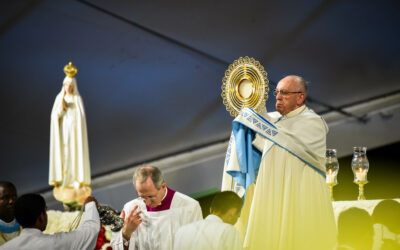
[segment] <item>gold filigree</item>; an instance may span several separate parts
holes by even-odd
[[[261,111],[265,105],[268,98],[269,84],[267,73],[259,62],[253,58],[251,58],[247,57],[241,57],[232,63],[225,72],[225,74],[222,80],[222,91],[221,95],[223,100],[223,104],[225,105],[228,112],[235,118],[243,108],[248,107],[253,109],[257,112]]]
[[[78,71],[76,66],[71,63],[73,62],[69,62],[64,68],[64,70],[65,74],[69,77],[74,78]]]

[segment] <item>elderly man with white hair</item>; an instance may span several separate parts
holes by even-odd
[[[248,108],[243,109],[233,122],[232,127],[233,133],[226,157],[222,190],[235,190],[242,194],[246,191],[245,202],[241,217],[238,225],[244,238],[244,249],[332,249],[336,240],[336,230],[333,210],[328,189],[325,180],[325,166],[326,136],[328,128],[324,120],[304,104],[307,94],[307,83],[299,76],[290,75],[280,80],[274,92],[276,99],[276,112],[266,113],[261,115]]]

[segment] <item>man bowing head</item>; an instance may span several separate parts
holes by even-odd
[[[125,223],[121,231],[113,234],[111,244],[114,249],[173,249],[173,241],[175,233],[180,226],[202,219],[201,209],[197,201],[177,191],[168,188],[161,172],[157,167],[145,166],[137,169],[133,178],[133,183],[138,194],[137,198],[125,204],[121,215],[124,219]]]

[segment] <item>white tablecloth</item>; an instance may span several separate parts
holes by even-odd
[[[343,201],[336,201],[332,202],[336,221],[337,222],[338,217],[341,212],[349,208],[354,207],[360,208],[366,210],[371,216],[375,207],[382,199],[378,200],[365,200],[357,201],[359,200]],[[400,198],[397,198],[396,201],[400,202]]]
[[[332,202],[336,221],[337,224],[338,218],[341,212],[352,207],[355,207],[360,208],[366,210],[371,216],[372,214],[374,209],[377,204],[383,200],[365,200],[359,201],[354,200],[350,201],[336,201]],[[383,237],[384,238],[388,238],[382,236],[386,235],[387,236],[386,232],[391,232],[386,229],[385,230],[381,224],[375,224],[374,227],[374,238],[373,243],[372,250],[379,250],[381,246]],[[398,243],[400,243],[400,239],[398,239],[399,236],[394,236]],[[392,199],[399,202],[400,202],[400,199]],[[393,233],[389,233],[389,234],[393,234],[394,235]]]

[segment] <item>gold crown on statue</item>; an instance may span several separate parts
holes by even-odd
[[[78,71],[76,66],[71,63],[73,62],[69,62],[64,68],[64,73],[65,71],[66,76],[73,78],[74,78]]]

